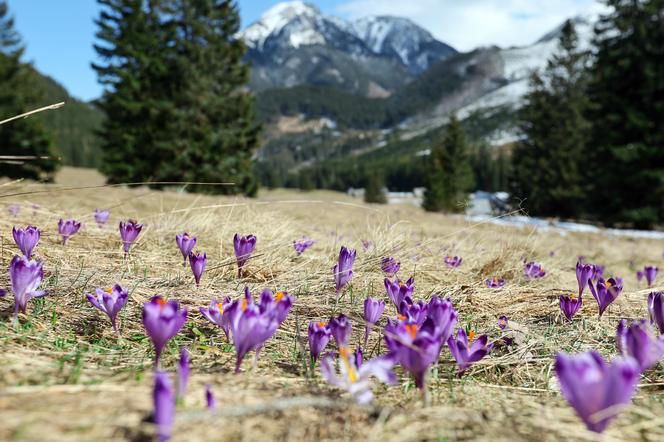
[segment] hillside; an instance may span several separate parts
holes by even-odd
[[[62,155],[64,164],[76,166],[94,167],[98,166],[101,160],[100,149],[100,144],[95,132],[100,126],[104,117],[103,113],[92,104],[83,102],[70,96],[66,89],[50,77],[33,70],[36,88],[42,91],[43,97],[38,106],[64,101],[65,106],[55,111],[45,112],[33,117],[41,120],[52,136],[57,150]]]

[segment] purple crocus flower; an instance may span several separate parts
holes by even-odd
[[[370,331],[382,315],[385,307],[385,301],[369,297],[364,300],[364,314],[363,318],[365,322],[365,336],[364,341],[366,345]]]
[[[312,239],[305,237],[302,238],[293,242],[293,244],[295,251],[298,256],[300,255],[314,244],[314,242]]]
[[[177,391],[177,401],[183,401],[185,396],[186,395],[190,372],[189,355],[188,349],[185,347],[181,348],[179,363],[178,364]]]
[[[14,217],[17,217],[20,211],[21,206],[17,204],[13,204],[8,206],[8,210],[10,214]]]
[[[599,311],[599,319],[606,309],[620,294],[623,288],[621,278],[613,277],[605,281],[603,278],[599,278],[595,287],[591,280],[589,283],[589,287],[592,294],[598,303]]]
[[[574,293],[567,295],[561,295],[559,299],[560,308],[567,319],[571,321],[574,316],[579,310],[582,306],[583,301],[581,297],[577,297]]]
[[[454,309],[450,298],[446,298],[444,299],[434,294],[426,309],[427,318],[431,318],[435,327],[435,334],[440,337],[441,342],[445,343],[452,334],[456,325],[458,317],[458,313]]]
[[[393,282],[386,278],[384,280],[384,285],[388,296],[395,306],[398,308],[400,307],[402,302],[407,298],[412,296],[414,289],[414,278],[410,277],[405,283],[400,279],[396,278]]]
[[[506,282],[505,280],[501,278],[493,277],[493,278],[487,279],[486,278],[485,283],[488,288],[498,289],[501,288],[505,286]]]
[[[485,335],[475,338],[475,332],[471,331],[469,337],[463,329],[458,329],[456,339],[453,335],[448,339],[447,343],[451,353],[457,363],[458,369],[458,376],[461,377],[465,370],[475,362],[480,360],[490,353],[493,348],[493,343],[488,343],[488,337]]]
[[[230,315],[231,311],[229,309],[232,303],[231,298],[227,297],[221,303],[214,299],[211,302],[209,307],[200,307],[199,310],[204,317],[214,324],[218,325],[223,331],[228,341],[230,337]]]
[[[205,393],[206,403],[207,409],[211,411],[215,409],[216,409],[216,401],[213,394],[210,384],[206,384],[205,387]]]
[[[394,276],[400,269],[400,262],[396,261],[393,257],[383,257],[381,260],[381,267],[382,271],[390,277],[394,277]]]
[[[345,246],[342,246],[339,254],[338,263],[333,268],[333,275],[335,280],[336,294],[338,299],[340,292],[347,283],[352,279],[353,273],[352,269],[356,255],[356,251],[347,249]]]
[[[331,336],[331,332],[330,327],[323,322],[312,321],[309,325],[308,330],[308,338],[311,357],[312,361],[316,361],[327,345]]]
[[[197,251],[195,252],[190,252],[189,257],[190,266],[195,279],[196,285],[198,288],[200,285],[200,280],[204,271],[207,262],[207,258],[205,253],[201,254]]]
[[[183,326],[187,317],[187,308],[181,309],[178,300],[166,300],[160,296],[155,296],[149,301],[144,304],[142,316],[144,327],[154,346],[156,355],[155,364],[158,366],[163,349],[169,340],[175,336]]]
[[[639,270],[639,271],[636,272],[637,281],[640,282],[642,281],[645,275],[644,276],[644,272]]]
[[[131,247],[135,241],[142,230],[143,226],[136,221],[131,219],[126,222],[119,222],[119,228],[121,239],[123,243],[123,247],[125,254],[128,254]]]
[[[184,261],[182,266],[186,266],[186,262],[190,254],[195,246],[197,241],[197,237],[191,236],[186,232],[176,235],[176,243],[182,254]]]
[[[648,309],[651,323],[655,323],[660,332],[664,334],[664,292],[651,292],[648,296]]]
[[[153,402],[154,406],[153,421],[156,427],[159,442],[167,442],[170,438],[171,432],[175,415],[175,403],[172,385],[167,373],[157,369],[155,376],[155,383],[153,393]]]
[[[348,349],[341,347],[339,353],[337,363],[339,375],[334,367],[334,357],[330,354],[325,355],[321,362],[321,373],[328,383],[339,388],[345,389],[354,397],[358,404],[367,404],[374,398],[369,383],[369,379],[372,375],[382,382],[388,384],[395,384],[397,380],[392,370],[394,361],[388,357],[378,357],[361,364],[361,366],[356,365],[356,357],[350,353]]]
[[[33,250],[39,241],[41,232],[39,228],[28,225],[25,229],[13,227],[12,232],[15,243],[24,256],[28,258],[31,258]]]
[[[619,352],[624,356],[629,356],[634,358],[638,363],[642,372],[657,364],[661,360],[664,355],[664,337],[657,337],[647,320],[640,320],[632,322],[632,324],[628,326],[625,320],[621,320],[617,326],[616,337],[616,345]]]
[[[18,322],[18,315],[19,311],[25,313],[28,301],[33,298],[42,297],[48,294],[46,291],[37,290],[42,281],[44,275],[43,268],[44,261],[39,261],[29,260],[28,257],[15,255],[10,263],[9,270],[9,275],[11,283],[11,287],[15,300],[14,314],[13,318],[14,322]],[[7,292],[3,290],[3,295]]]
[[[65,245],[68,239],[73,235],[78,232],[81,226],[81,223],[72,219],[64,220],[60,219],[58,223],[58,231],[62,238],[62,244]]]
[[[353,361],[356,367],[359,368],[362,366],[364,360],[363,353],[363,352],[360,346],[358,346],[353,353]]]
[[[592,264],[586,264],[582,263],[580,256],[580,260],[576,263],[576,275],[578,283],[579,290],[578,294],[580,298],[582,297],[584,290],[595,271],[595,266]]]
[[[601,265],[595,264],[594,266],[594,270],[593,274],[591,278],[594,281],[596,281],[603,277],[605,267]]]
[[[645,266],[643,272],[646,280],[649,287],[653,285],[655,279],[658,272],[658,267],[652,266]]]
[[[526,279],[536,279],[544,277],[546,273],[542,265],[538,263],[534,262],[529,262],[524,265],[524,271]]]
[[[231,321],[231,333],[236,351],[236,362],[235,373],[239,372],[244,357],[250,350],[256,350],[256,359],[262,346],[276,331],[286,317],[292,306],[293,298],[285,292],[278,292],[273,296],[271,291],[265,289],[261,295],[261,301],[259,305],[254,304],[253,299],[247,287],[244,298],[233,302],[229,308]]]
[[[110,213],[108,210],[104,210],[100,211],[99,209],[95,209],[95,213],[94,214],[95,220],[99,227],[100,229],[106,223],[110,215]]]
[[[338,348],[347,347],[352,334],[352,325],[349,320],[346,316],[342,314],[337,317],[330,320],[329,325],[331,333],[336,343]]]
[[[445,264],[450,268],[457,268],[461,265],[462,261],[462,257],[458,256],[446,256],[444,260]]]
[[[502,314],[499,318],[497,325],[501,331],[506,331],[504,330],[508,327],[509,321],[508,317]],[[509,346],[513,344],[514,339],[510,337],[504,336],[503,338],[503,342],[507,345]]]
[[[434,364],[438,359],[443,343],[432,318],[427,318],[420,328],[414,323],[410,323],[406,321],[398,322],[388,320],[388,324],[384,330],[384,338],[389,351],[388,357],[401,365],[407,371],[414,376],[416,386],[424,392],[426,374],[430,366]]]
[[[637,362],[632,358],[616,358],[608,365],[598,352],[593,350],[589,352],[570,356],[563,353],[557,353],[555,363],[555,370],[560,386],[561,393],[590,431],[601,433],[622,408],[629,403],[635,392],[640,372]]]
[[[255,248],[257,239],[254,235],[240,236],[237,232],[234,236],[234,251],[236,258],[238,270],[238,278],[240,278],[242,274],[242,270],[244,266],[250,257],[253,252]]]
[[[128,299],[128,291],[122,288],[119,284],[115,284],[113,287],[105,290],[98,288],[95,289],[95,294],[86,294],[88,301],[96,308],[107,315],[109,318],[114,331],[119,337],[119,331],[117,325],[117,315],[125,305]]]
[[[415,301],[414,303],[411,297],[406,297],[397,310],[398,315],[397,319],[411,323],[415,323],[419,328],[427,318],[429,305],[422,300]]]

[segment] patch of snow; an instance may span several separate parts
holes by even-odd
[[[540,232],[555,232],[563,236],[569,233],[586,233],[610,236],[617,236],[635,238],[641,238],[659,240],[664,240],[664,232],[660,231],[651,231],[628,229],[619,229],[601,228],[596,226],[574,222],[552,221],[536,218],[524,216],[509,216],[495,217],[484,214],[478,215],[470,214],[465,217],[468,221],[483,223],[488,223],[496,225],[519,228],[531,227]]]
[[[324,36],[318,32],[313,29],[304,29],[299,32],[291,34],[289,38],[290,43],[292,47],[297,48],[301,46],[311,45],[318,44],[325,44],[326,40]]]
[[[238,34],[245,41],[248,46],[261,50],[266,40],[270,35],[277,34],[290,22],[295,18],[300,17],[309,17],[313,18],[320,15],[320,11],[313,6],[301,1],[293,1],[279,3],[268,10],[262,15],[258,21],[252,24]]]

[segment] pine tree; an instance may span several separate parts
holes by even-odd
[[[4,155],[37,158],[21,160],[0,160],[0,176],[7,176],[13,178],[23,178],[51,180],[58,165],[58,159],[54,155],[51,141],[40,122],[35,117],[13,121],[0,126],[0,152]],[[0,1],[0,119],[12,117],[28,111],[39,103],[40,97],[36,91],[30,67],[19,62],[24,50],[19,34],[15,31],[13,18],[8,16],[8,9],[6,1]]]
[[[585,172],[588,168],[587,157],[587,139],[590,126],[583,113],[589,108],[586,96],[587,82],[586,68],[587,55],[578,49],[578,40],[572,21],[567,21],[562,28],[557,53],[549,60],[543,73],[532,73],[530,80],[530,88],[525,100],[525,104],[519,113],[519,125],[524,136],[513,152],[513,167],[511,183],[511,190],[514,196],[521,200],[521,204],[531,215],[546,216],[579,217],[583,212],[583,201],[589,190]]]
[[[664,0],[607,0],[611,12],[601,17],[595,29],[596,60],[591,70],[590,93],[594,106],[588,111],[593,124],[591,139],[595,154],[589,160],[593,180],[598,186],[593,196],[592,207],[599,219],[610,224],[620,222],[644,228],[663,222],[664,216]]]
[[[464,130],[455,115],[451,115],[449,122],[445,128],[445,134],[441,141],[432,148],[431,161],[426,179],[426,189],[424,197],[423,206],[427,211],[461,212],[465,210],[465,205],[469,192],[473,185],[473,176],[468,153],[468,147]]]
[[[188,189],[198,191],[255,194],[258,185],[252,174],[251,158],[258,141],[259,128],[255,123],[252,98],[244,87],[248,79],[248,67],[240,61],[246,48],[235,36],[239,29],[239,17],[235,4],[228,0],[98,0],[105,7],[100,16],[98,37],[106,43],[95,47],[106,63],[94,66],[106,89],[102,106],[109,116],[101,133],[104,140],[105,161],[102,169],[112,182],[145,181],[234,182],[235,187],[194,185]]]
[[[385,193],[383,192],[384,182],[381,176],[377,173],[370,173],[367,178],[366,187],[365,185],[364,201],[368,203],[385,204],[387,203],[387,199]]]

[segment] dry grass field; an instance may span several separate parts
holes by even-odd
[[[141,304],[157,293],[179,300],[190,309],[187,325],[169,344],[163,358],[163,367],[174,374],[180,345],[190,348],[192,373],[187,398],[177,411],[173,441],[359,441],[479,440],[508,441],[598,440],[597,436],[588,432],[558,392],[552,365],[556,351],[579,352],[595,347],[605,356],[615,355],[614,334],[619,318],[647,318],[645,286],[637,284],[634,266],[661,263],[664,242],[575,233],[565,235],[466,222],[463,218],[431,214],[407,206],[374,206],[331,192],[263,191],[257,199],[192,195],[184,192],[115,187],[72,190],[76,186],[95,186],[104,182],[95,172],[65,169],[54,185],[3,182],[0,186],[0,267],[6,268],[16,251],[11,235],[12,225],[34,224],[44,232],[35,254],[45,260],[45,284],[50,296],[31,301],[17,328],[12,327],[13,297],[0,298],[0,441],[64,441],[151,440],[155,431],[146,420],[152,410],[153,350],[141,324]],[[385,298],[380,258],[391,255],[401,261],[400,277],[415,276],[415,298],[428,299],[434,293],[450,296],[459,314],[459,326],[470,325],[497,343],[492,353],[458,378],[454,377],[454,362],[446,348],[429,378],[431,404],[426,407],[411,378],[398,367],[399,386],[374,385],[375,401],[369,406],[356,406],[346,393],[328,385],[317,371],[307,371],[307,326],[311,320],[325,320],[342,312],[353,319],[353,344],[363,338],[362,303],[367,295]],[[238,374],[234,374],[234,351],[220,330],[205,320],[197,308],[225,295],[240,296],[246,284],[254,293],[263,288],[285,290],[297,297],[292,312],[274,337],[268,341],[255,368],[250,353]],[[664,370],[659,366],[643,375],[634,403],[611,424],[601,440],[664,440]],[[558,306],[558,295],[576,290],[574,266],[579,255],[606,266],[605,274],[625,277],[625,290],[600,321],[591,295],[571,324],[564,321]],[[119,282],[130,289],[129,303],[120,315],[120,339],[112,332],[108,319],[90,306],[84,294]],[[198,236],[197,248],[208,253],[208,267],[197,290],[176,246],[174,236],[185,230]],[[341,244],[358,250],[351,288],[335,303],[332,270]],[[244,278],[237,280],[232,241],[234,233],[255,234],[259,241]],[[124,260],[117,223],[131,217],[146,225],[128,260]],[[56,225],[59,217],[83,220],[84,227],[62,247]],[[543,262],[547,276],[530,282],[523,276],[523,258]],[[510,317],[515,346],[503,346],[497,320],[502,313]],[[386,351],[378,328],[371,334],[365,357]],[[291,243],[305,234],[317,243],[298,258]],[[204,384],[211,384],[218,403],[215,415],[205,409]],[[109,208],[112,216],[105,228],[98,228],[93,219],[94,208]],[[508,284],[500,290],[486,288],[484,279],[494,276],[505,278]],[[460,268],[451,270],[442,262],[447,253],[465,258]],[[6,206],[20,204],[19,216],[10,218]],[[8,273],[0,271],[0,287],[8,287]],[[374,245],[365,251],[360,240],[369,240]],[[394,308],[388,303],[385,314],[394,315]]]

